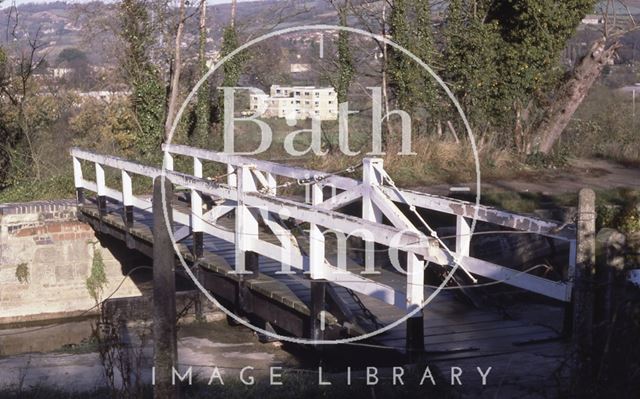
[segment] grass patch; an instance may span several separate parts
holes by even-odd
[[[62,174],[46,179],[38,181],[33,180],[17,182],[6,188],[0,191],[0,203],[6,203],[25,202],[43,200],[54,200],[71,198],[75,198],[75,188],[72,174]]]

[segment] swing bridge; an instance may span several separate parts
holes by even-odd
[[[117,157],[71,148],[80,219],[90,224],[96,231],[126,243],[127,247],[152,257],[154,237],[153,205],[148,182],[164,175],[175,191],[166,207],[177,252],[194,271],[199,283],[224,306],[263,329],[294,338],[333,340],[369,335],[364,342],[405,354],[419,352],[447,358],[517,352],[562,338],[561,331],[524,319],[506,317],[479,298],[497,291],[537,298],[570,312],[576,253],[576,232],[573,226],[451,198],[398,188],[385,170],[382,159],[366,158],[359,165],[334,174],[174,144],[164,146],[164,168],[152,167]],[[527,268],[527,262],[488,254],[486,240],[492,230],[498,235],[519,235],[526,243],[543,243],[554,258],[552,266]],[[203,175],[208,163],[227,168],[224,177],[212,180]],[[190,174],[174,171],[174,160],[191,165]],[[284,194],[293,186],[305,186],[305,197]],[[502,240],[500,254],[511,253]],[[362,180],[352,178],[361,171]],[[473,219],[478,227],[472,233]]]

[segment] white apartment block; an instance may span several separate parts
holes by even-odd
[[[319,88],[312,86],[286,86],[272,85],[269,94],[255,92],[251,93],[250,100],[251,111],[255,112],[261,109],[266,110],[262,116],[269,118],[285,118],[301,120],[311,118],[316,118],[320,120],[336,120],[338,116],[338,105],[337,94],[333,87]]]

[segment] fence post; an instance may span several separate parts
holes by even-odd
[[[175,288],[175,261],[173,247],[168,229],[172,227],[172,215],[171,200],[173,193],[173,188],[168,178],[156,177],[154,181],[153,204],[153,237],[154,241],[153,250],[153,315],[154,359],[155,375],[154,398],[173,398],[177,396],[177,386],[172,384],[172,375],[173,367],[177,367],[177,340],[176,317]],[[169,220],[165,220],[163,204],[166,204]],[[164,186],[164,196],[162,191]]]
[[[582,189],[579,193],[577,228],[577,246],[573,301],[573,338],[572,391],[575,397],[587,396],[589,388],[593,383],[592,359],[593,355],[593,321],[594,299],[593,281],[595,273],[595,256],[596,246],[595,223],[596,219],[595,204],[595,192],[590,189]]]
[[[597,251],[596,262],[596,274],[597,290],[596,290],[594,323],[596,327],[594,332],[595,354],[594,368],[601,374],[605,365],[606,357],[605,349],[607,340],[611,332],[614,309],[616,305],[616,294],[615,289],[618,285],[625,267],[624,250],[626,242],[625,235],[613,229],[606,228],[599,231],[596,238]]]

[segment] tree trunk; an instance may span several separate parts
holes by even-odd
[[[232,0],[231,7],[231,20],[230,22],[232,27],[236,27],[235,26],[237,11],[237,0]]]
[[[197,101],[196,116],[197,121],[195,135],[195,141],[197,146],[205,146],[209,130],[210,117],[209,92],[209,82],[204,82],[198,93]],[[205,75],[208,70],[206,57],[207,35],[207,21],[206,17],[207,5],[207,0],[200,0],[199,43],[199,62],[200,74],[199,78]]]
[[[589,51],[576,67],[571,78],[565,82],[559,91],[560,95],[546,111],[546,117],[541,123],[537,130],[538,151],[547,155],[552,149],[573,116],[575,112],[586,96],[590,88],[601,74],[603,69],[615,56],[621,44],[617,41],[608,46],[604,37],[594,43]]]
[[[175,50],[171,77],[168,109],[165,124],[165,141],[168,141],[171,130],[177,110],[177,103],[179,91],[179,86],[181,71],[181,45],[185,21],[185,0],[180,0],[179,12],[175,43]]]

